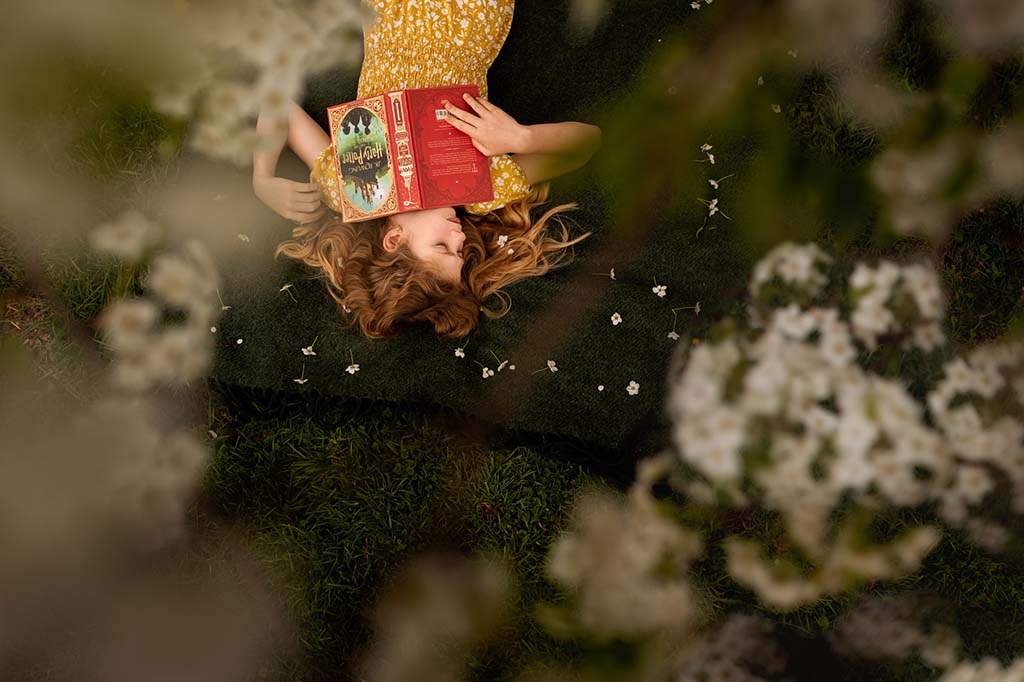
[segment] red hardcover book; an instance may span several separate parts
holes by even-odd
[[[444,99],[466,111],[470,110],[463,98],[463,92],[478,96],[477,85],[466,85],[397,90],[327,108],[336,169],[340,180],[343,220],[355,222],[402,212],[491,201],[494,197],[488,159],[473,146],[470,137],[448,123]]]

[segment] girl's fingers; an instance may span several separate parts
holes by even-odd
[[[445,106],[447,111],[449,112],[449,123],[453,119],[455,119],[466,125],[471,126],[470,118],[475,118],[471,114],[456,107],[449,102],[446,102]]]
[[[457,129],[468,134],[474,127],[457,118],[451,115],[448,119],[449,124],[450,124]]]
[[[484,105],[482,101],[475,98],[468,93],[464,93],[463,97],[465,101],[467,101],[471,107],[477,114],[481,116],[489,111]]]
[[[292,209],[306,212],[317,210],[320,206],[321,202],[319,198],[310,199],[296,198],[291,203]]]
[[[310,222],[319,218],[325,213],[324,209],[321,207],[312,211],[293,210],[289,212],[289,219],[298,222]]]

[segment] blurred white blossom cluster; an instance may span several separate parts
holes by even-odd
[[[766,560],[761,542],[737,536],[725,539],[730,574],[777,608],[791,608],[849,588],[851,581],[887,579],[913,573],[938,540],[940,530],[929,525],[914,527],[887,542],[867,543],[866,532],[871,519],[888,509],[917,506],[943,499],[959,486],[953,444],[927,421],[925,409],[898,379],[882,377],[857,362],[884,343],[900,341],[931,351],[941,342],[942,293],[933,270],[921,264],[858,264],[845,287],[851,310],[823,306],[816,298],[830,286],[822,269],[831,259],[815,245],[782,244],[756,265],[750,287],[755,318],[718,341],[695,347],[669,394],[668,408],[674,420],[674,445],[693,480],[685,486],[688,493],[701,502],[739,508],[756,507],[778,513],[791,541],[814,569],[802,569],[781,555]]]
[[[917,90],[889,74],[880,57],[884,40],[896,32],[899,7],[884,0],[786,0],[785,10],[793,38],[803,49],[790,51],[790,56],[803,55],[805,66],[824,69],[835,79],[839,108],[880,135],[882,151],[871,163],[870,180],[884,199],[889,226],[897,233],[944,240],[959,219],[984,202],[997,197],[1024,198],[1024,128],[1019,119],[999,121],[989,130],[976,130],[965,125],[944,126],[922,140],[920,130],[933,128],[940,111],[943,118],[960,121],[965,115],[965,103],[956,100],[964,94],[941,90]],[[947,74],[960,74],[959,88],[966,74],[989,68],[1000,60],[1024,55],[1024,4],[1016,0],[939,0],[920,10],[935,15],[936,41],[948,55]]]
[[[208,449],[191,430],[177,427],[166,431],[159,426],[155,405],[143,397],[111,397],[98,400],[70,421],[71,439],[82,449],[82,454],[97,457],[97,495],[109,523],[130,533],[145,549],[155,549],[180,540],[184,533],[185,510],[196,488],[208,458]]]
[[[990,132],[961,131],[948,133],[922,144],[889,146],[872,161],[869,173],[873,185],[884,198],[890,225],[898,234],[915,234],[942,241],[964,215],[987,201],[1002,197],[1017,199],[1024,197],[1024,125],[1018,122],[1000,123]],[[892,103],[898,101],[881,92],[864,93],[875,100]]]
[[[747,318],[719,322],[706,343],[682,350],[670,378],[667,409],[673,421],[673,449],[638,464],[637,478],[624,501],[607,493],[591,493],[578,500],[573,527],[551,546],[547,574],[572,595],[573,618],[552,621],[566,630],[611,639],[656,642],[678,681],[714,679],[777,679],[786,664],[767,627],[746,616],[733,616],[719,627],[705,623],[690,568],[703,555],[705,541],[682,521],[712,514],[721,519],[748,519],[720,536],[728,573],[772,609],[791,610],[871,582],[913,575],[941,539],[944,526],[962,530],[974,543],[990,551],[1004,550],[1024,512],[1024,346],[1013,341],[984,345],[955,358],[941,330],[946,303],[935,271],[923,263],[862,262],[845,271],[818,245],[784,243],[769,253],[753,268]],[[917,658],[954,680],[1018,679],[992,662],[960,663],[961,644],[951,619],[942,617],[939,600],[915,594],[868,598],[841,619],[828,638],[839,653],[875,660]],[[911,390],[900,375],[874,356],[912,353],[933,367]],[[656,499],[653,486],[663,478],[683,499]]]
[[[213,338],[210,329],[222,311],[218,296],[219,273],[205,247],[197,239],[189,239],[180,252],[161,252],[152,259],[144,283],[151,296],[116,299],[107,305],[99,317],[99,326],[106,342],[114,352],[111,380],[119,388],[129,391],[143,391],[161,384],[174,385],[196,380],[205,374],[212,360]],[[141,257],[141,247],[158,228],[133,209],[114,222],[99,226],[90,236],[90,243],[103,252],[133,259]],[[184,314],[184,321],[174,324],[162,324],[167,313]]]
[[[637,638],[665,631],[680,632],[692,627],[698,614],[687,576],[690,563],[702,554],[702,543],[696,535],[658,512],[647,486],[637,484],[624,502],[606,491],[588,491],[577,500],[574,510],[574,527],[555,542],[548,557],[547,574],[558,584],[577,595],[576,627],[604,638]]]
[[[678,666],[673,679],[677,682],[703,682],[707,681],[758,682],[764,680],[781,679],[786,667],[786,658],[783,649],[774,639],[772,625],[766,620],[747,614],[733,614],[702,637],[697,638],[682,657],[682,663]]]
[[[860,262],[850,277],[851,295],[855,302],[850,319],[854,335],[870,350],[877,349],[879,337],[904,335],[901,346],[907,350],[915,346],[925,351],[933,351],[946,342],[941,323],[944,317],[945,303],[937,276],[931,267],[916,263],[902,266],[883,261],[876,268]]]
[[[514,593],[515,586],[506,567],[500,562],[484,558],[470,560],[452,556],[426,555],[416,559],[405,568],[389,591],[373,610],[377,635],[361,667],[361,680],[422,680],[426,682],[456,682],[463,679],[468,651],[487,638],[505,617],[509,599]]]
[[[964,51],[991,57],[1020,50],[1024,42],[1024,5],[1017,0],[940,0],[939,5],[944,13],[948,39]]]
[[[865,598],[843,616],[828,635],[833,648],[849,657],[877,661],[903,661],[916,656],[931,667],[941,669],[948,668],[960,661],[961,641],[949,618],[942,618],[939,613],[942,605],[939,601],[912,593],[879,596],[873,595]]]
[[[1010,537],[1010,529],[1004,524],[1024,515],[1024,372],[1024,345],[1014,342],[996,342],[979,347],[945,364],[943,377],[927,396],[929,412],[955,459],[951,484],[942,495],[938,511],[948,523],[963,528],[975,543],[991,551],[1001,551]]]
[[[319,70],[356,64],[361,56],[363,23],[373,18],[367,5],[356,0],[259,0],[214,7],[188,7],[196,44],[187,69],[172,82],[154,86],[154,106],[163,113],[182,118],[194,117],[189,143],[203,153],[241,165],[251,163],[252,151],[281,139],[286,132],[290,106],[302,96],[306,77]],[[256,115],[261,117],[260,132],[256,128]]]
[[[899,234],[916,234],[939,240],[944,239],[959,218],[972,209],[991,199],[999,197],[1024,198],[1024,124],[1005,122],[990,132],[969,132],[949,133],[929,143],[915,146],[893,146],[886,149],[871,163],[870,176],[875,188],[885,197],[890,224]]]
[[[1005,667],[995,658],[988,657],[976,662],[964,661],[946,671],[946,672],[937,682],[1016,682],[1024,678],[1024,658],[1018,658]]]

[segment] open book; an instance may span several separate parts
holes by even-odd
[[[443,101],[447,99],[455,106],[468,111],[463,92],[478,96],[477,85],[462,85],[398,90],[329,107],[327,111],[336,168],[339,177],[343,220],[353,222],[409,211],[492,201],[494,197],[488,159],[474,147],[469,136],[449,125]]]

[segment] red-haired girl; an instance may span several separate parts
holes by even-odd
[[[558,205],[533,218],[530,210],[547,201],[549,180],[584,165],[601,144],[600,128],[579,121],[523,126],[487,99],[487,71],[500,50],[511,24],[515,0],[372,0],[376,18],[364,31],[364,57],[358,87],[359,99],[390,90],[470,83],[478,85],[480,98],[465,96],[469,111],[448,104],[451,125],[471,136],[474,146],[489,158],[495,199],[488,203],[414,211],[351,224],[341,221],[340,186],[334,166],[329,136],[297,105],[292,105],[286,142],[311,169],[309,185],[275,177],[280,149],[255,153],[253,183],[257,196],[279,214],[300,224],[275,251],[317,269],[327,283],[329,293],[369,338],[393,336],[404,323],[429,322],[438,334],[448,337],[464,337],[477,325],[480,311],[493,318],[506,314],[511,304],[503,288],[521,279],[542,274],[563,263],[568,248],[589,236],[589,232],[572,239],[557,215],[575,205]],[[493,295],[502,302],[498,309],[487,308],[482,303]],[[558,226],[557,237],[548,235],[549,226]]]

